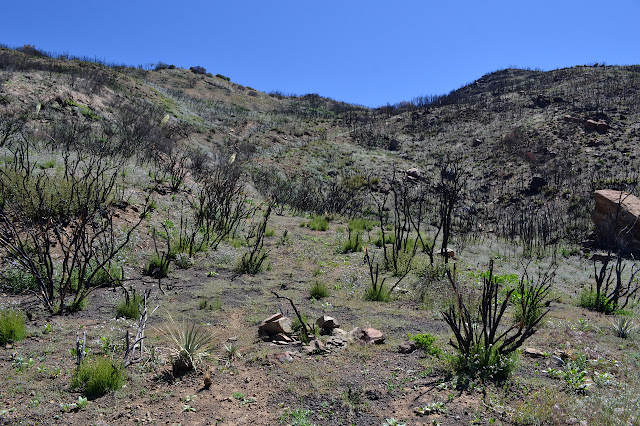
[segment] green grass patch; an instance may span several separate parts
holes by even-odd
[[[590,289],[586,289],[580,294],[579,306],[587,309],[607,314],[611,314],[615,312],[615,307],[613,303],[603,294],[597,295],[596,291]]]
[[[325,298],[329,296],[329,290],[326,284],[316,281],[311,288],[310,293],[310,297],[316,299],[320,299]]]
[[[121,363],[104,356],[98,356],[85,359],[79,367],[73,376],[72,383],[73,387],[81,390],[87,396],[96,397],[101,396],[109,392],[118,390],[122,387],[126,380],[126,371]]]
[[[117,317],[124,317],[130,319],[138,319],[140,316],[140,307],[144,302],[144,298],[142,294],[136,293],[134,289],[130,296],[126,297],[120,301],[117,307],[116,312]]]
[[[324,216],[318,215],[314,215],[308,225],[308,226],[311,230],[318,231],[326,231],[328,228],[329,224],[329,220]]]
[[[25,321],[24,314],[18,310],[9,308],[9,309],[0,310],[0,345],[4,345],[8,343],[21,340],[25,337],[26,333]]]

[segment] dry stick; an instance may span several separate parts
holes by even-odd
[[[79,331],[77,331],[76,338],[76,354],[77,358],[76,363],[78,367],[80,366],[85,354],[86,336],[86,330],[84,330],[82,343],[80,343]]]
[[[275,291],[272,290],[271,293],[272,293],[279,299],[285,299],[289,301],[298,319],[302,325],[305,335],[307,341],[309,341],[309,334],[306,323],[303,320],[298,310],[293,301],[289,297],[283,296],[278,295]]]
[[[147,308],[147,300],[151,290],[147,290],[144,294],[144,305],[139,319],[134,342],[130,344],[129,330],[126,331],[125,342],[126,340],[126,351],[124,357],[124,363],[125,367],[133,363],[139,362],[143,359],[144,349],[144,344],[146,324],[148,319]],[[139,343],[140,354],[138,358],[133,358],[135,352],[135,348]],[[152,315],[159,306],[157,306],[151,313]]]

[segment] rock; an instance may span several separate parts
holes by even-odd
[[[598,122],[594,120],[591,119],[587,119],[585,122],[585,129],[588,131],[592,131],[597,130],[598,124]]]
[[[287,335],[283,333],[279,333],[274,336],[273,336],[271,340],[275,342],[279,342],[288,344],[293,342],[294,340],[290,337]]]
[[[291,321],[288,317],[283,317],[281,313],[278,313],[264,320],[260,325],[258,329],[259,336],[264,340],[268,340],[273,337],[280,334],[289,334],[293,333]]]
[[[399,147],[400,143],[399,140],[395,139],[389,141],[388,147],[387,147],[389,151],[397,151]]]
[[[590,260],[594,262],[607,263],[613,260],[616,257],[612,254],[604,253],[593,253],[590,258]]]
[[[604,121],[600,121],[597,125],[597,131],[601,133],[603,133],[609,130],[610,128],[609,124]]]
[[[406,176],[408,180],[420,180],[424,179],[424,176],[421,170],[417,168],[410,168],[405,171]]]
[[[291,353],[289,352],[285,352],[283,353],[277,353],[272,356],[274,360],[275,360],[281,363],[290,363],[294,361],[294,359]]]
[[[591,214],[591,218],[595,226],[595,233],[597,240],[600,245],[610,246],[622,246],[633,251],[640,249],[640,199],[633,195],[620,191],[609,189],[599,190],[594,192],[595,207]]]
[[[325,315],[317,319],[316,324],[321,331],[322,334],[331,334],[333,329],[339,328],[339,325],[336,320],[332,317]]]
[[[417,348],[417,347],[414,341],[410,340],[402,343],[398,346],[398,352],[404,354],[408,354],[414,352]]]
[[[571,115],[564,115],[563,118],[564,121],[577,123],[581,122],[581,119],[577,117],[575,117]]]
[[[332,335],[335,336],[341,336],[346,337],[348,334],[348,332],[340,328],[336,328],[332,330]]]
[[[316,354],[322,354],[327,352],[327,349],[325,344],[319,339],[312,339],[304,348],[305,352],[309,355]]]
[[[384,343],[385,338],[382,332],[373,328],[367,328],[363,329],[356,327],[349,332],[349,340],[355,342],[363,344],[380,344]]]
[[[541,350],[529,347],[528,347],[523,350],[524,355],[533,358],[543,358],[545,357],[545,353]]]
[[[331,350],[336,349],[340,349],[346,347],[348,343],[347,337],[345,336],[335,336],[336,335],[329,337],[329,338],[326,343],[327,349]]]
[[[281,313],[277,313],[267,318],[261,322],[261,325],[278,320],[278,319],[283,318],[283,314]]]
[[[455,256],[455,252],[453,249],[449,248],[445,249],[447,250],[443,249],[441,251],[441,255],[450,259],[456,260]]]
[[[472,143],[472,147],[477,147],[481,145],[482,144],[482,140],[480,139],[475,139]]]
[[[541,94],[538,94],[536,98],[532,99],[534,105],[538,107],[543,108],[549,105],[552,102],[547,97]]]

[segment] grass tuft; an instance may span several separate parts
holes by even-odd
[[[99,397],[111,391],[115,391],[121,388],[126,380],[126,372],[122,364],[104,356],[99,356],[91,358],[85,359],[74,374],[72,381],[73,387],[80,389],[86,396]]]
[[[22,340],[26,336],[25,319],[23,313],[15,309],[2,309],[0,312],[0,344],[4,345],[11,342]]]

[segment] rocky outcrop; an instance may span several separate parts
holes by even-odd
[[[598,131],[599,133],[603,133],[609,130],[610,126],[606,121],[602,120],[587,119],[584,124],[586,130],[589,131]]]
[[[600,190],[594,192],[595,207],[591,214],[592,220],[595,226],[595,232],[597,239],[599,245],[614,248],[623,248],[637,252],[640,248],[640,199],[633,195],[620,191],[608,189]]]

